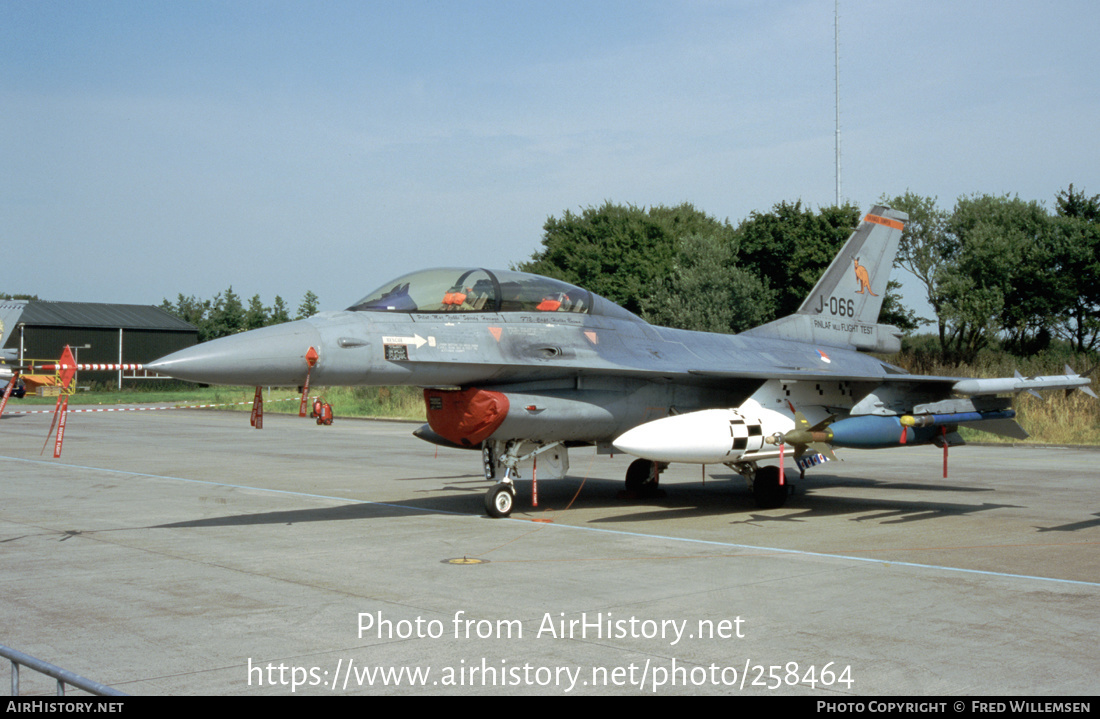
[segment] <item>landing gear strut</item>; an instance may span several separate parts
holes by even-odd
[[[482,449],[483,470],[486,480],[492,481],[497,478],[499,468],[504,470],[504,477],[489,489],[485,496],[485,505],[488,516],[495,518],[508,517],[513,510],[517,493],[514,480],[519,478],[519,464],[531,459],[534,464],[531,469],[533,482],[537,466],[543,477],[556,478],[564,477],[568,469],[568,456],[567,449],[562,442],[543,442],[532,440],[495,440],[483,442]],[[537,464],[538,457],[542,457],[542,464]]]

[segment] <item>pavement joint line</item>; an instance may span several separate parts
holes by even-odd
[[[549,524],[544,526],[676,542],[681,542],[817,558],[834,559],[928,570],[935,570],[1019,580],[1026,580],[1100,588],[1100,582],[1096,582],[991,571],[839,554],[833,554],[794,549],[761,546],[628,531],[560,524]],[[51,466],[189,483],[286,495],[389,507],[435,514],[470,517],[469,513],[409,506],[405,505],[269,488],[230,484],[212,481],[169,476],[115,469],[69,464],[46,460],[38,460],[0,455],[0,459]],[[509,518],[493,520],[530,523],[530,519]]]

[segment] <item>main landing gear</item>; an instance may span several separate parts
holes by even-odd
[[[783,507],[791,490],[791,484],[785,481],[781,486],[779,482],[779,466],[770,466],[758,467],[753,463],[741,463],[734,467],[749,482],[757,508],[771,509]]]
[[[660,472],[667,468],[667,463],[660,463],[643,459],[636,459],[628,467],[625,478],[625,490],[623,494],[624,498],[659,498],[665,496],[665,492],[659,486],[659,480]]]
[[[756,467],[755,463],[740,463],[735,466],[730,465],[746,478],[750,485],[756,505],[762,509],[780,508],[784,505],[792,488],[789,482],[779,483],[779,466]],[[659,498],[665,496],[665,492],[659,486],[660,473],[667,468],[668,464],[639,459],[630,464],[626,474],[625,491],[620,495],[625,498]]]
[[[496,480],[498,468],[504,468],[504,476],[487,491],[484,497],[484,503],[488,516],[495,518],[505,518],[510,516],[515,506],[517,492],[514,480],[518,475],[518,462],[555,448],[546,444],[523,456],[518,455],[519,444],[511,443],[487,443],[482,449],[486,480]],[[758,466],[754,463],[743,462],[728,465],[748,480],[757,507],[765,510],[784,506],[793,486],[787,481],[780,485],[778,466]],[[668,467],[667,463],[636,459],[628,467],[625,478],[625,488],[620,497],[632,499],[648,499],[665,497],[665,492],[659,486],[660,473]]]

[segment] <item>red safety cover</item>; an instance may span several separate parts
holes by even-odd
[[[432,389],[424,389],[428,423],[431,429],[441,436],[457,444],[474,447],[478,445],[495,431],[505,419],[509,408],[508,397],[502,393],[475,388],[460,391]]]
[[[76,363],[73,355],[68,345],[66,345],[59,362],[64,368],[59,371],[60,378],[62,387],[67,389],[76,373]]]

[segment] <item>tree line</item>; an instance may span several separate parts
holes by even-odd
[[[609,203],[546,220],[540,249],[515,269],[547,275],[582,286],[615,301],[654,324],[715,332],[737,332],[794,312],[861,219],[861,209],[851,204],[810,210],[798,202],[778,202],[770,212],[755,212],[736,226],[714,218],[688,204],[643,208]],[[1017,354],[1033,354],[1060,338],[1078,353],[1100,350],[1100,196],[1089,196],[1071,186],[1057,195],[1053,214],[1039,203],[1008,196],[976,195],[959,198],[951,212],[938,207],[937,200],[909,192],[880,202],[910,214],[895,264],[913,273],[923,284],[935,318],[921,318],[901,300],[892,281],[879,320],[912,333],[925,324],[935,324],[941,360],[952,364],[971,362],[980,350],[994,342]]]
[[[657,206],[648,209],[609,203],[546,220],[541,249],[514,269],[546,275],[582,286],[621,305],[654,324],[692,330],[735,333],[795,312],[861,219],[861,210],[853,205],[826,207],[813,212],[799,201],[777,203],[769,213],[755,212],[735,227],[728,220],[720,221],[686,203],[673,207]],[[884,306],[884,321],[914,330],[918,322],[899,305],[894,284]]]
[[[970,362],[980,350],[997,340],[1013,354],[1032,354],[1049,347],[1055,338],[1067,342],[1075,353],[1100,351],[1100,195],[1089,196],[1071,186],[1057,194],[1053,214],[1039,203],[1008,196],[975,195],[959,198],[950,212],[938,207],[936,199],[907,193],[889,201],[892,206],[910,214],[896,263],[913,273],[924,285],[927,300],[933,309],[940,349],[947,362]]]
[[[277,294],[271,306],[265,306],[258,294],[254,295],[246,306],[230,285],[226,291],[217,293],[213,299],[200,300],[195,296],[186,296],[179,294],[174,304],[165,298],[159,308],[193,325],[198,329],[200,342],[270,325],[274,325],[311,316],[319,312],[318,297],[311,291],[307,291],[297,310],[297,314],[292,318],[284,300]]]

